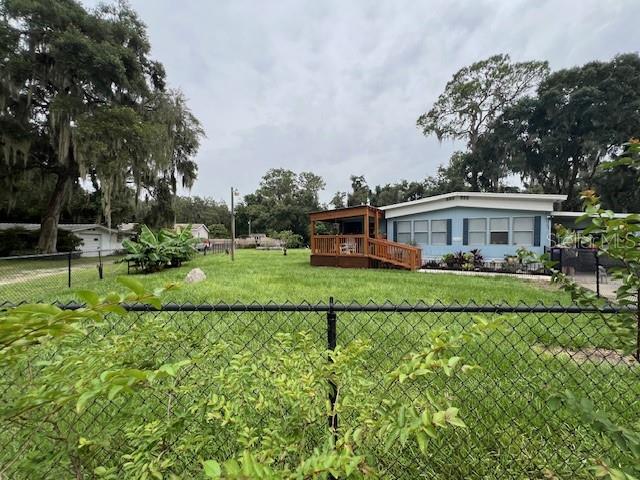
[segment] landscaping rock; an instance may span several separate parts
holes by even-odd
[[[185,278],[185,282],[189,284],[193,283],[197,283],[206,280],[206,274],[199,268],[194,268],[187,274]]]

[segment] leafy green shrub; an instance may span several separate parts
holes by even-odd
[[[446,267],[452,269],[459,270],[461,269],[470,271],[481,267],[484,259],[479,249],[475,249],[468,252],[460,251],[443,255],[442,260]]]
[[[610,210],[603,209],[598,195],[591,189],[581,194],[584,214],[576,220],[576,224],[586,221],[590,222],[582,233],[561,231],[562,239],[569,239],[572,244],[588,243],[597,249],[598,253],[618,262],[617,266],[611,268],[609,274],[620,283],[615,290],[615,303],[628,310],[612,317],[597,310],[606,305],[606,300],[580,285],[571,277],[555,269],[556,264],[547,253],[539,259],[553,272],[552,280],[571,295],[573,301],[580,305],[596,308],[595,318],[609,327],[613,343],[624,353],[633,353],[636,361],[640,362],[640,333],[638,326],[640,307],[640,215],[632,214],[622,217],[617,216]],[[599,433],[602,441],[610,451],[616,450],[621,459],[614,463],[607,459],[591,459],[590,469],[597,478],[609,478],[613,480],[636,480],[640,473],[640,433],[637,426],[627,427],[616,424],[605,412],[596,409],[592,401],[586,398],[579,398],[569,391],[551,394],[549,405],[552,409],[565,408],[581,418],[583,422]],[[625,147],[625,155],[615,161],[603,163],[604,170],[624,166],[640,172],[640,140],[632,139]]]
[[[151,231],[147,226],[143,225],[137,240],[123,240],[123,246],[128,253],[121,261],[126,262],[131,262],[146,273],[158,271],[168,266],[177,267],[189,260],[196,254],[196,244],[198,240],[193,237],[190,226],[177,232],[165,230],[160,230],[157,234]]]
[[[445,265],[449,268],[454,268],[458,265],[457,258],[456,254],[450,253],[446,253],[448,254],[443,255],[442,260]]]
[[[549,400],[549,405],[552,410],[568,409],[585,424],[593,428],[604,442],[608,443],[608,450],[612,452],[614,447],[623,458],[623,462],[613,462],[609,459],[591,459],[591,465],[587,469],[591,471],[596,478],[609,478],[613,480],[636,480],[640,469],[640,430],[619,425],[604,412],[597,409],[590,399],[576,397],[571,391],[567,390],[552,395]]]
[[[271,233],[271,237],[282,241],[284,247],[289,249],[298,248],[302,248],[304,245],[304,240],[302,236],[298,234],[296,234],[289,230],[283,230],[285,231],[275,232]]]
[[[537,255],[533,252],[529,250],[525,247],[519,247],[516,251],[516,256],[520,264],[525,265],[537,262]]]
[[[67,311],[51,305],[26,305],[0,313],[0,386],[7,392],[0,407],[0,429],[16,439],[34,439],[29,455],[19,455],[20,443],[10,445],[9,451],[17,453],[9,459],[31,478],[95,475],[101,479],[194,478],[203,474],[211,478],[327,478],[328,474],[341,478],[377,477],[380,466],[392,460],[403,445],[429,455],[432,440],[444,429],[465,428],[458,409],[433,389],[434,378],[465,374],[474,368],[452,353],[494,326],[482,320],[458,335],[442,330],[433,331],[426,347],[404,359],[385,375],[381,389],[365,368],[369,345],[357,340],[332,352],[320,347],[309,333],[278,334],[269,350],[251,354],[241,345],[210,343],[202,336],[168,328],[165,318],[148,319],[115,335],[111,327],[121,323],[126,313],[120,302],[140,302],[159,307],[159,292],[150,293],[131,277],[119,280],[134,292],[126,296],[110,294],[101,299],[93,292],[80,292],[87,307]],[[326,426],[334,414],[341,418],[340,428]],[[175,352],[170,363],[160,360],[159,352]],[[417,393],[414,399],[398,393],[408,388]],[[189,359],[179,356],[186,346],[192,351]],[[327,400],[334,393],[335,404]]]
[[[21,227],[18,227],[5,230],[0,230],[0,256],[21,255],[38,253],[38,242],[40,234],[40,230],[27,230]],[[61,252],[77,251],[82,242],[81,238],[66,230],[58,229],[57,250]]]
[[[465,270],[469,271],[474,270],[475,266],[474,259],[475,257],[473,253],[469,252],[463,254],[463,258],[462,269]]]
[[[220,223],[215,223],[217,224],[212,224],[208,225],[209,235],[210,238],[219,239],[226,239],[230,238],[230,233],[228,229],[225,225]]]

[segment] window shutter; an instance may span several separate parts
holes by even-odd
[[[463,222],[463,245],[468,245],[469,243],[469,219],[464,217]]]
[[[398,229],[397,225],[397,221],[393,221],[393,241],[396,242],[397,242],[397,233]]]
[[[452,245],[452,219],[447,219],[447,245]]]
[[[534,246],[540,246],[541,242],[541,216],[535,216],[534,219]]]

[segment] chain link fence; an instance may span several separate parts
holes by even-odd
[[[394,447],[390,452],[371,444],[364,453],[374,458],[376,467],[384,478],[589,478],[585,470],[591,459],[607,457],[616,462],[616,449],[566,411],[549,410],[547,400],[551,394],[567,389],[594,402],[595,408],[607,412],[613,420],[629,426],[640,417],[640,366],[634,355],[623,355],[604,320],[622,314],[618,308],[608,307],[598,311],[576,306],[510,305],[343,304],[331,302],[318,304],[262,304],[166,305],[159,311],[143,305],[128,305],[128,316],[111,315],[98,327],[89,329],[79,341],[85,348],[109,338],[116,342],[143,327],[159,326],[162,336],[155,347],[147,346],[142,357],[128,359],[130,368],[155,368],[166,363],[199,357],[225,341],[232,349],[212,363],[196,363],[187,374],[202,379],[198,389],[171,398],[172,406],[169,410],[166,398],[144,388],[134,392],[125,402],[103,398],[92,401],[80,415],[72,409],[55,412],[37,432],[21,427],[28,417],[6,421],[0,430],[0,479],[37,478],[94,478],[97,466],[119,464],[111,452],[133,450],[138,439],[125,435],[125,426],[132,420],[149,421],[135,412],[143,405],[150,416],[170,421],[175,412],[187,412],[199,399],[208,398],[217,386],[208,378],[228,364],[233,353],[246,353],[252,358],[282,354],[274,337],[281,332],[309,332],[318,348],[343,347],[358,339],[371,344],[364,363],[377,392],[413,400],[426,393],[420,387],[399,385],[394,391],[386,392],[382,377],[409,354],[427,346],[430,331],[442,327],[462,333],[478,319],[502,319],[502,326],[483,338],[465,343],[455,354],[481,367],[468,375],[433,376],[426,388],[457,407],[468,428],[444,431],[430,443],[426,457],[411,445]],[[237,455],[235,439],[213,432],[197,456],[182,453],[182,440],[201,433],[189,414],[171,431],[171,441],[164,445],[162,455],[176,459],[173,470],[180,479],[202,477],[201,459],[225,460]],[[39,371],[47,362],[68,352],[68,344],[57,350],[37,348],[29,362],[1,372],[0,393],[7,404],[26,394],[24,385],[37,388]],[[354,419],[339,417],[339,428],[347,428]],[[326,417],[317,420],[326,429]],[[118,479],[126,475],[119,469]]]
[[[18,302],[27,299],[31,301],[40,301],[65,289],[79,287],[88,282],[127,274],[128,266],[126,262],[121,262],[125,254],[120,250],[96,250],[94,251],[80,251],[5,257],[0,257],[0,298],[4,301]]]
[[[73,288],[81,288],[88,282],[116,277],[136,272],[136,267],[124,260],[125,252],[121,250],[107,250],[103,249],[56,253],[52,254],[39,254],[19,256],[0,257],[0,301],[17,302],[27,300],[36,302],[55,298],[62,291]],[[229,254],[230,243],[220,242],[198,245],[197,255]]]
[[[551,260],[556,261],[556,268],[560,271],[570,276],[579,284],[597,293],[598,295],[611,299],[615,299],[615,291],[621,284],[611,276],[612,270],[622,265],[619,262],[599,253],[597,249],[591,248],[553,247],[548,250]]]

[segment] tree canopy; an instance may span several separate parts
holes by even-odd
[[[448,138],[466,140],[470,152],[475,155],[480,136],[503,110],[525,95],[547,75],[549,70],[547,62],[534,61],[513,63],[508,55],[498,54],[460,69],[447,84],[444,91],[438,98],[430,110],[418,118],[417,123],[424,135],[435,134],[439,140]],[[476,190],[480,188],[478,177],[482,166],[477,162],[472,162],[471,167],[470,180],[472,189]]]
[[[308,225],[308,213],[320,209],[319,193],[325,186],[324,180],[319,176],[310,172],[303,172],[299,174],[287,169],[277,168],[268,171],[263,177],[257,190],[253,193],[244,196],[244,202],[237,208],[237,216],[238,234],[244,234],[248,232],[248,222],[251,221],[252,231],[265,233],[269,231],[290,231],[305,238],[309,238]]]
[[[53,178],[53,187],[44,210],[39,248],[45,252],[55,251],[57,227],[61,213],[72,189],[83,178],[90,178],[98,190],[105,223],[111,224],[111,202],[132,183],[138,197],[142,188],[155,195],[157,187],[167,186],[175,193],[178,176],[187,187],[195,180],[197,168],[191,158],[196,153],[203,131],[179,92],[167,90],[164,67],[150,58],[150,47],[145,27],[131,8],[122,2],[89,12],[74,0],[50,0],[42,3],[25,0],[4,0],[0,5],[0,137],[2,159],[0,173],[7,189],[13,190],[21,178]]]
[[[529,62],[525,64],[510,64],[508,56],[500,55],[462,69],[455,75],[431,110],[417,121],[425,134],[435,133],[440,138],[467,139],[467,150],[453,155],[448,165],[437,172],[446,190],[509,191],[520,187],[507,184],[510,178],[519,177],[524,191],[535,193],[558,193],[567,195],[566,210],[579,206],[578,191],[595,186],[602,192],[602,200],[608,207],[623,211],[640,208],[635,183],[623,166],[605,178],[597,166],[607,159],[614,159],[624,151],[622,145],[631,138],[640,136],[640,57],[636,53],[617,56],[610,61],[598,61],[548,74],[545,62]]]
[[[493,146],[480,154],[486,163],[496,158],[496,151],[502,162],[506,161],[507,171],[519,175],[528,190],[569,195],[567,207],[575,208],[579,205],[578,192],[602,180],[598,167],[604,160],[617,157],[621,152],[623,144],[640,133],[640,57],[636,54],[619,55],[609,62],[591,62],[579,67],[554,72],[540,84],[535,95],[524,97],[503,112],[483,135],[482,143]],[[617,186],[629,188],[619,177]]]

